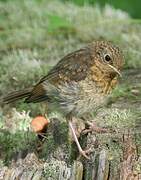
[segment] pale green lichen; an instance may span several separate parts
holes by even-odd
[[[106,110],[107,115],[104,120],[105,127],[106,125],[110,125],[108,126],[112,127],[123,130],[130,128],[134,128],[135,127],[137,118],[135,114],[131,112],[131,110],[124,109],[124,110],[113,108],[114,109],[110,109]]]
[[[49,180],[56,180],[60,178],[62,179],[63,178],[65,180],[69,180],[71,175],[70,172],[70,167],[68,167],[67,163],[63,161],[59,161],[55,159],[52,158],[50,162],[46,162],[44,165],[43,173],[43,177],[45,177]]]

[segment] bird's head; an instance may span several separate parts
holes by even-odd
[[[93,47],[95,52],[95,65],[106,75],[111,76],[109,77],[113,78],[117,76],[121,76],[121,72],[120,72],[123,66],[124,60],[123,62],[123,57],[122,53],[119,49],[119,48],[112,44],[112,43],[104,41],[98,41],[96,42],[95,42]]]

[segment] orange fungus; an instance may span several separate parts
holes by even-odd
[[[41,116],[38,116],[34,118],[31,122],[31,127],[35,133],[40,133],[44,132],[45,128],[46,129],[49,122],[45,117]]]

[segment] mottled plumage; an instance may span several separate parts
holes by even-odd
[[[24,101],[28,103],[33,102],[37,102],[46,101],[50,107],[56,107],[70,120],[74,116],[81,116],[85,113],[96,109],[105,103],[108,96],[116,85],[120,71],[123,65],[123,57],[119,48],[115,46],[109,42],[103,41],[97,41],[90,44],[86,47],[71,53],[66,56],[59,61],[56,66],[53,67],[48,74],[44,77],[32,88],[12,93],[3,98],[4,103],[9,103],[22,98],[26,98]],[[80,152],[82,150],[76,141]],[[70,125],[70,126],[74,134],[72,126]],[[75,135],[74,136],[75,140],[77,141]]]

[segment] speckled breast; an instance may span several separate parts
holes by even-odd
[[[103,105],[106,102],[107,96],[103,95],[102,92],[99,87],[97,87],[94,81],[88,81],[84,80],[82,81],[78,82],[80,83],[74,81],[69,83],[66,83],[61,85],[56,88],[55,86],[48,88],[48,92],[47,93],[51,100],[50,102],[50,106],[55,109],[56,109],[66,115],[66,114],[70,113],[70,112],[76,116],[80,116],[88,112],[95,111],[98,107]]]

